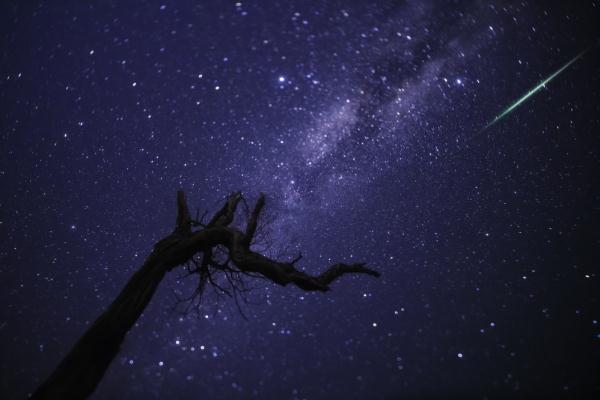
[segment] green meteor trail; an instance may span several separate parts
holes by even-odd
[[[502,113],[497,116],[484,127],[482,131],[488,128],[505,117],[542,88],[572,64],[584,55],[589,49],[589,48],[580,53],[567,63],[536,86],[503,111]]]

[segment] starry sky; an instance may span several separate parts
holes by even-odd
[[[229,192],[242,190],[250,203],[265,191],[269,256],[290,260],[302,250],[301,268],[314,273],[334,262],[366,262],[383,276],[343,277],[324,295],[257,281],[242,316],[231,301],[217,302],[208,296],[198,313],[183,314],[174,295],[193,292],[195,279],[181,279],[184,270],[169,273],[100,384],[93,398],[266,399],[369,399],[473,397],[591,396],[600,394],[600,274],[597,261],[600,257],[600,60],[598,47],[600,8],[598,1],[562,2],[446,1],[271,1],[85,2],[2,2],[0,17],[0,193],[0,398],[24,398],[42,381],[142,263],[156,242],[174,229],[176,189],[185,189],[191,208],[216,212]],[[589,46],[587,53],[499,123],[482,130],[501,111]]]

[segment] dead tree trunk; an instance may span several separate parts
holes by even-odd
[[[360,264],[334,264],[319,275],[313,276],[296,269],[295,264],[299,258],[291,262],[282,262],[270,259],[249,249],[255,234],[259,217],[265,201],[264,196],[260,196],[249,218],[245,232],[230,226],[239,203],[242,198],[240,193],[231,194],[223,206],[206,225],[192,219],[183,192],[179,191],[177,195],[178,214],[174,231],[154,245],[154,249],[143,265],[131,278],[119,295],[82,336],[46,381],[41,384],[33,394],[32,399],[83,399],[92,394],[119,350],[125,336],[144,310],[166,273],[177,266],[193,261],[195,256],[202,255],[202,262],[197,271],[201,277],[211,277],[210,268],[227,269],[235,268],[237,272],[258,274],[280,285],[294,284],[305,291],[328,291],[330,282],[347,273],[362,273],[378,277],[379,273]],[[215,246],[225,247],[233,267],[217,263],[212,256]],[[192,230],[192,226],[202,226],[201,230]]]

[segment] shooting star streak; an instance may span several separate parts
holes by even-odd
[[[484,127],[481,131],[483,131],[498,122],[505,117],[542,88],[572,64],[584,55],[589,49],[589,48],[580,53],[567,63],[524,95],[511,105],[505,109],[502,113],[497,116]]]

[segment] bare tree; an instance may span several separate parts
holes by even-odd
[[[243,198],[240,192],[232,193],[227,199],[223,207],[206,223],[197,217],[192,219],[183,191],[178,191],[177,196],[178,211],[175,228],[172,233],[156,243],[152,252],[141,267],[131,278],[119,295],[82,336],[46,381],[39,386],[31,398],[38,399],[81,399],[91,395],[119,350],[125,336],[144,310],[166,273],[181,265],[187,265],[189,274],[198,274],[200,278],[195,295],[201,294],[207,283],[216,287],[218,291],[235,296],[237,291],[243,290],[244,275],[259,276],[283,286],[291,283],[304,290],[326,292],[333,281],[344,274],[357,273],[379,276],[378,272],[368,268],[363,263],[351,264],[336,263],[319,275],[310,275],[297,269],[295,264],[301,259],[300,255],[290,262],[283,262],[271,259],[251,249],[251,244],[256,234],[260,215],[265,203],[265,196],[261,194],[249,215],[245,231],[231,226],[239,203]],[[230,284],[229,290],[221,286],[212,278],[215,272],[224,273]],[[216,261],[215,252],[219,249],[224,249],[227,258],[223,262]]]

